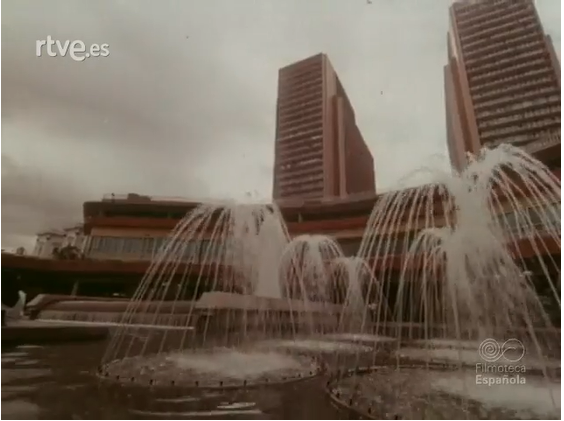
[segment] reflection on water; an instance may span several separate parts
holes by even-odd
[[[328,403],[317,380],[247,391],[242,390],[225,393],[206,392],[190,395],[180,393],[175,396],[158,396],[149,390],[131,392],[102,386],[91,373],[100,362],[106,343],[86,343],[38,347],[32,345],[2,350],[2,399],[1,414],[3,419],[340,419],[343,415]]]
[[[39,407],[31,402],[23,400],[12,400],[5,402],[4,399],[4,394],[2,394],[2,419],[11,419],[15,420],[18,419],[25,420],[34,419],[38,419],[39,413]]]
[[[483,380],[479,380],[476,369],[456,370],[430,370],[426,368],[406,368],[398,370],[394,367],[381,367],[377,371],[358,377],[352,376],[336,382],[334,393],[340,395],[344,400],[353,399],[357,408],[372,408],[372,414],[383,419],[397,418],[402,419],[494,419],[558,419],[561,412],[561,382],[550,382],[542,377],[529,375],[523,372],[514,377],[503,374],[490,373],[481,375]],[[520,381],[509,382],[517,379],[521,376]],[[486,379],[493,382],[487,384]]]
[[[262,415],[262,412],[258,409],[253,409],[249,410],[222,410],[200,411],[176,412],[156,412],[132,410],[132,412],[140,417],[161,418],[176,418],[181,417],[198,418],[198,419],[206,417],[223,419],[226,417],[231,417],[240,416],[244,419]]]

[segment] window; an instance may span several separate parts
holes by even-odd
[[[155,239],[153,238],[147,237],[149,238],[143,238],[142,241],[142,247],[141,251],[142,255],[151,255],[153,251],[154,243]]]

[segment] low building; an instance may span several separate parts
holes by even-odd
[[[101,201],[84,202],[83,259],[45,259],[3,254],[1,269],[17,271],[27,285],[30,298],[40,292],[63,294],[71,293],[89,296],[132,296],[149,268],[152,260],[177,225],[186,214],[197,207],[200,203],[168,198],[153,198],[135,195],[119,196],[114,195]],[[382,197],[362,195],[348,200],[292,201],[278,203],[290,235],[315,234],[330,236],[338,242],[346,256],[356,256],[367,230],[372,210]],[[551,235],[544,235],[541,225],[545,222],[537,202],[526,199],[527,204],[517,214],[500,200],[499,212],[508,234],[508,248],[519,257],[519,261],[531,272],[542,271],[543,259],[552,262],[559,261],[560,243]],[[374,248],[369,258],[376,278],[400,279],[405,268],[406,255],[413,240],[421,229],[428,226],[429,209],[407,204],[401,207],[405,216],[395,211],[393,223],[385,223],[383,227],[370,229],[372,240],[386,246]],[[218,266],[203,258],[214,245],[211,241],[212,233],[207,231],[191,239],[173,272],[170,282],[177,282],[176,277],[198,278],[202,273],[217,270]],[[445,197],[433,197],[432,214],[433,227],[441,227],[449,217],[444,208]],[[524,216],[534,224],[540,224],[538,229],[532,236],[519,231],[519,222]],[[560,202],[548,204],[550,208],[545,210],[551,215],[560,215]],[[418,262],[408,270],[421,270]],[[559,169],[554,174],[560,176]],[[555,281],[559,274],[554,273]]]
[[[51,230],[43,231],[37,234],[36,241],[32,255],[41,258],[53,258],[56,256],[57,252],[66,247],[72,247],[82,252],[86,243],[86,237],[84,234],[83,224],[75,224],[75,225],[59,230]]]
[[[63,247],[63,244],[65,240],[65,232],[61,230],[48,230],[37,233],[37,236],[35,246],[32,255],[37,257],[44,258],[52,258],[55,251]]]

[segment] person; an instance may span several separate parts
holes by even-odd
[[[6,321],[11,320],[17,320],[23,317],[24,310],[26,302],[26,294],[21,290],[19,290],[18,293],[19,298],[17,302],[13,307],[6,310],[5,316]]]
[[[6,326],[8,312],[13,308],[21,301],[20,277],[11,271],[7,271],[2,274],[2,279],[1,286],[2,290],[1,299],[1,325],[2,327]]]

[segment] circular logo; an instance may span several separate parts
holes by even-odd
[[[522,342],[516,339],[510,339],[501,344],[494,339],[488,338],[481,343],[478,350],[479,355],[484,361],[492,363],[498,361],[502,356],[508,363],[515,363],[521,360],[525,354],[525,348]]]
[[[524,357],[525,353],[525,348],[522,342],[516,339],[510,339],[505,341],[502,347],[502,352],[504,357],[508,362],[515,363],[519,361]],[[509,351],[509,355],[507,354]]]
[[[490,338],[483,340],[479,347],[478,352],[480,356],[484,361],[489,362],[495,362],[499,360],[503,354],[502,348],[498,342],[494,339]]]

